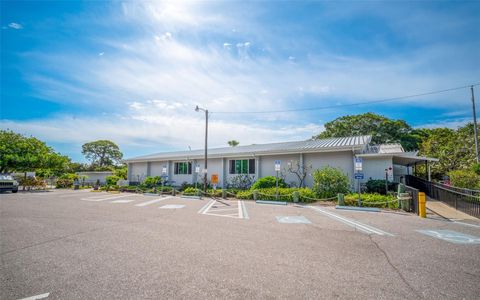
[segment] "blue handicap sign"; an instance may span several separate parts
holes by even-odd
[[[362,173],[355,173],[354,176],[355,179],[364,179],[364,174]]]
[[[480,244],[480,238],[478,237],[462,233],[450,230],[449,230],[428,229],[430,230],[417,230],[417,232],[436,238],[457,244]]]

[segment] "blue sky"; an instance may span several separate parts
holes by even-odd
[[[480,82],[480,1],[342,2],[262,1],[237,2],[127,1],[1,1],[1,127],[40,138],[59,151],[81,162],[81,144],[98,139],[109,139],[119,144],[126,157],[170,150],[183,150],[203,147],[204,116],[193,110],[197,104],[212,111],[210,126],[210,146],[225,146],[228,140],[235,139],[245,144],[307,139],[321,131],[324,123],[343,115],[372,112],[406,120],[415,127],[459,126],[472,118],[469,89],[381,104],[342,107],[315,111],[266,114],[219,114],[214,112],[281,110],[348,104],[438,90]]]

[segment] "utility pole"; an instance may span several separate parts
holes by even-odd
[[[478,132],[476,116],[475,98],[474,95],[474,88],[472,84],[471,89],[471,97],[473,109],[474,137],[475,144],[476,158],[477,163],[479,163],[480,161],[479,145],[478,136]]]
[[[205,124],[205,143],[204,162],[205,165],[204,170],[204,191],[206,194],[207,190],[207,175],[208,171],[207,166],[208,166],[207,162],[208,142],[208,110],[206,109],[201,108],[197,105],[195,109],[196,112],[203,111],[205,112],[206,123]]]

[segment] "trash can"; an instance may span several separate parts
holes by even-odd
[[[345,204],[344,198],[344,194],[338,194],[337,197],[338,201],[338,205],[340,206],[344,206]]]

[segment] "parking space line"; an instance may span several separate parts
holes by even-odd
[[[135,195],[130,194],[128,195],[112,196],[105,198],[92,197],[86,198],[81,198],[81,200],[85,201],[98,202],[103,201],[110,200],[127,197],[131,197]]]
[[[244,201],[240,201],[242,206],[243,211],[243,215],[244,219],[249,219],[249,217]]]
[[[239,199],[237,203],[238,209],[238,214],[239,218],[243,219],[243,210],[241,205],[241,201]]]
[[[62,198],[63,198],[75,196],[86,194],[89,192],[72,192],[74,193],[62,194],[57,197]]]
[[[172,198],[174,197],[163,197],[165,198],[160,198],[151,200],[137,204],[134,206],[142,207],[156,203]]]
[[[207,204],[202,207],[198,212],[200,214],[204,214],[204,212],[211,208],[216,201],[214,200],[210,200]]]
[[[129,203],[134,201],[136,200],[128,199],[119,199],[121,200],[116,200],[109,202],[112,203]]]
[[[236,214],[218,214],[202,213],[205,215],[218,216],[223,217],[236,218],[236,219],[238,218],[238,214],[234,213]]]
[[[41,294],[33,296],[20,299],[21,300],[31,300],[44,299],[48,297],[49,295],[49,293],[43,293],[45,294]]]
[[[468,223],[456,221],[453,221],[453,223],[461,225],[473,227],[478,228],[480,228],[480,226],[478,225]]]
[[[367,234],[375,234],[383,236],[394,236],[394,235],[374,227],[358,222],[333,213],[327,211],[317,207],[311,206],[307,206],[310,208],[314,210],[331,218],[341,222],[345,224],[361,231]]]
[[[224,211],[237,210],[237,208],[228,208],[226,209],[210,209],[209,212],[215,212]]]

